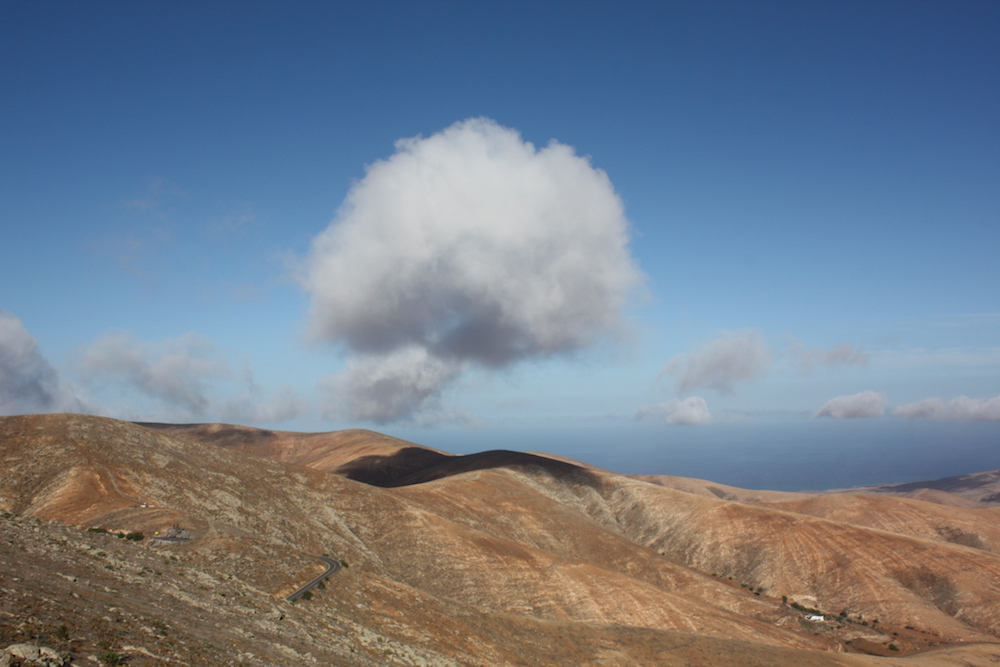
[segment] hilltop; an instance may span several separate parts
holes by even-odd
[[[186,664],[537,665],[567,664],[866,665],[881,662],[870,654],[904,655],[912,665],[966,664],[1000,655],[1000,510],[988,507],[958,507],[875,494],[808,495],[749,492],[684,478],[636,479],[539,454],[497,451],[459,457],[369,431],[299,434],[225,425],[143,425],[80,415],[0,417],[0,499],[6,539],[0,542],[0,639],[47,639],[83,658],[112,645],[130,656],[130,665],[161,664],[172,659]],[[317,554],[331,554],[347,563],[312,599],[290,604],[281,598],[324,570]],[[158,546],[87,529],[155,535],[177,526],[194,539]],[[804,620],[805,608],[828,615],[822,623]]]

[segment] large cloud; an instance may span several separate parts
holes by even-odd
[[[871,418],[881,416],[884,412],[886,404],[886,398],[883,393],[872,391],[866,391],[857,394],[840,396],[832,399],[826,403],[816,412],[815,417],[829,417],[838,419]]]
[[[946,402],[939,398],[928,398],[918,402],[898,407],[892,412],[893,416],[914,419],[928,419],[952,421],[1000,421],[1000,396],[987,399],[976,399],[967,397],[963,395]]]
[[[677,391],[682,394],[699,387],[709,387],[724,393],[732,393],[734,382],[753,379],[766,373],[771,364],[772,356],[759,331],[750,329],[733,332],[723,332],[720,337],[688,354],[678,355],[668,361],[661,372],[661,376],[667,374],[678,375]]]
[[[334,222],[314,240],[300,276],[313,299],[308,330],[312,340],[338,343],[355,356],[343,374],[326,382],[338,399],[331,410],[342,416],[383,422],[412,417],[439,398],[442,390],[471,365],[500,369],[521,360],[542,358],[581,351],[622,330],[622,306],[641,276],[628,251],[628,225],[621,202],[607,176],[570,147],[554,141],[539,150],[515,131],[483,118],[462,121],[431,137],[399,140],[394,155],[369,167],[365,177],[351,189]]]
[[[657,405],[641,407],[632,418],[639,420],[648,419],[663,420],[672,425],[703,425],[712,423],[712,416],[704,399],[699,396],[693,396],[683,400],[674,399]]]

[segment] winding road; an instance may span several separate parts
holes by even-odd
[[[330,576],[335,573],[342,567],[342,563],[338,560],[327,556],[316,556],[328,565],[327,570],[284,599],[289,602],[294,601],[317,586]]]

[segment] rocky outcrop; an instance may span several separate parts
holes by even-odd
[[[11,644],[0,653],[0,667],[32,666],[49,667],[62,667],[70,664],[68,654],[46,646],[25,643]]]

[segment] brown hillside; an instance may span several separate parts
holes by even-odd
[[[1000,597],[988,588],[981,590],[975,580],[995,581],[998,574],[996,556],[981,552],[994,550],[1000,528],[993,510],[974,511],[882,496],[837,495],[819,496],[739,489],[705,481],[665,476],[650,476],[656,486],[595,469],[583,469],[566,462],[512,452],[489,452],[461,457],[429,453],[421,448],[405,447],[383,456],[369,455],[342,465],[336,472],[383,486],[402,486],[476,470],[536,470],[535,478],[551,480],[542,490],[560,503],[700,573],[718,575],[774,597],[783,596],[826,611],[848,611],[869,619],[933,629],[950,639],[969,641],[997,634],[1000,627]],[[479,526],[490,507],[510,507],[511,488],[492,477],[492,483],[460,496],[482,499],[468,521]],[[956,554],[947,550],[950,545],[973,547],[980,553]],[[469,501],[451,497],[440,507],[461,508]],[[560,515],[549,508],[538,508],[527,515]],[[391,479],[378,473],[393,472]]]
[[[791,501],[767,503],[770,507],[845,523],[919,538],[932,541],[962,545],[1000,554],[1000,514],[995,509],[946,506],[936,503],[922,502],[911,498],[857,494],[838,494],[817,496]]]
[[[911,664],[959,664],[971,656],[1000,658],[997,634],[998,560],[994,553],[760,505],[694,495],[538,456],[503,451],[456,458],[423,448],[426,463],[388,460],[415,445],[362,432],[338,441],[337,434],[301,434],[316,447],[296,454],[292,436],[277,438],[239,427],[214,428],[219,447],[171,435],[171,430],[72,414],[0,418],[0,499],[7,540],[0,540],[0,635],[9,640],[26,638],[31,626],[52,634],[61,622],[80,634],[76,657],[95,654],[103,641],[130,647],[129,665],[159,664],[167,658],[186,664],[584,665],[863,665],[878,659],[836,651],[886,651],[893,642]],[[358,471],[381,471],[403,486],[382,488],[296,464],[245,455],[255,447],[264,454],[339,468],[369,457]],[[311,554],[330,553],[349,562],[310,600],[291,605],[279,599],[324,569]],[[152,534],[177,524],[195,539],[158,546],[85,531],[88,526]],[[781,603],[782,593],[826,611],[850,610],[850,622],[807,623],[799,611]],[[947,647],[950,641],[987,642],[973,647]],[[861,624],[858,614],[882,621],[876,628]],[[937,643],[944,652],[913,655]],[[213,426],[185,427],[209,435]]]
[[[388,457],[404,449],[422,450],[432,455],[451,456],[438,451],[376,432],[358,429],[320,433],[303,433],[267,430],[227,424],[182,424],[140,423],[140,425],[181,439],[204,443],[264,458],[306,466],[327,472],[331,472],[356,459],[367,457]]]
[[[878,485],[853,489],[837,490],[833,492],[870,493],[893,495],[952,505],[966,505],[971,502],[978,506],[1000,507],[1000,469],[943,478],[936,480],[886,485]]]

